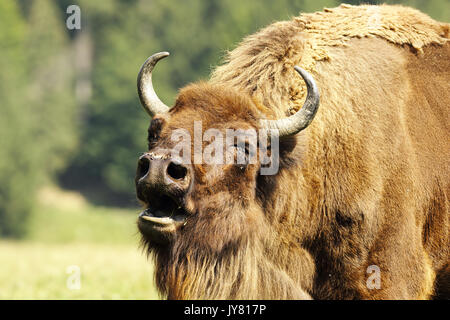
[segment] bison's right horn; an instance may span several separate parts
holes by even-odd
[[[149,115],[153,116],[158,113],[166,113],[170,108],[161,101],[156,94],[153,88],[152,81],[152,71],[157,62],[162,59],[168,56],[170,54],[167,52],[160,52],[151,56],[145,61],[140,70],[138,76],[137,81],[137,85],[139,97],[142,105]]]
[[[319,104],[319,92],[315,81],[309,73],[297,66],[294,66],[295,70],[301,75],[305,82],[307,87],[307,96],[303,107],[293,115],[279,120],[261,120],[261,127],[268,129],[277,129],[280,137],[293,135],[303,130],[310,124],[318,110]]]

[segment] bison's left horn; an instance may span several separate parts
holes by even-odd
[[[305,82],[307,87],[307,95],[306,100],[302,108],[292,116],[277,120],[261,120],[261,127],[268,129],[277,129],[280,137],[293,135],[303,130],[310,124],[318,110],[319,104],[319,92],[315,81],[309,73],[297,66],[294,66],[295,70],[301,75]]]
[[[157,62],[162,59],[168,56],[170,54],[167,52],[160,52],[151,56],[145,61],[140,70],[138,76],[137,81],[137,85],[139,97],[142,105],[149,115],[152,116],[158,113],[166,113],[170,108],[161,101],[156,94],[153,87],[152,82],[152,71]]]

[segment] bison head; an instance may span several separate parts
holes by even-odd
[[[299,298],[304,292],[287,281],[285,273],[278,272],[268,256],[264,257],[272,240],[268,235],[275,235],[265,215],[264,194],[271,185],[261,174],[262,168],[273,165],[279,154],[273,150],[279,136],[282,144],[294,141],[288,138],[307,127],[317,111],[319,100],[318,90],[311,76],[302,69],[294,67],[307,83],[308,93],[305,104],[301,110],[288,118],[277,120],[265,120],[268,110],[250,97],[231,88],[205,83],[192,84],[181,90],[173,107],[169,108],[158,98],[153,89],[151,77],[155,63],[169,54],[164,52],[152,56],[143,64],[138,77],[138,91],[142,105],[152,118],[148,133],[148,151],[139,158],[135,181],[138,199],[142,202],[144,208],[137,221],[144,245],[156,258],[156,278],[159,289],[171,298],[246,298],[271,297],[262,290],[252,290],[260,294],[249,295],[250,287],[256,285],[242,273],[258,272],[287,283],[285,288],[280,288]],[[227,288],[216,286],[214,278],[219,275],[226,278]]]

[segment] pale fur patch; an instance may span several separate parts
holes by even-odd
[[[397,45],[408,45],[419,53],[426,46],[432,44],[442,45],[449,40],[450,24],[438,22],[418,10],[397,5],[369,5],[353,6],[344,4],[336,8],[326,9],[321,12],[300,15],[289,21],[277,22],[248,37],[235,49],[227,54],[224,65],[218,67],[212,74],[211,81],[232,86],[248,93],[268,108],[264,114],[268,117],[282,117],[290,113],[295,113],[303,104],[307,89],[298,75],[294,75],[293,66],[297,65],[314,74],[316,62],[330,60],[329,47],[346,46],[351,38],[378,37]]]

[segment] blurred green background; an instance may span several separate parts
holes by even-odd
[[[136,76],[141,65],[150,54],[168,50],[172,55],[159,66],[154,81],[157,92],[168,105],[172,104],[178,89],[190,82],[207,78],[210,71],[243,37],[274,21],[290,19],[302,12],[311,12],[339,5],[339,0],[284,0],[270,1],[200,0],[178,1],[156,0],[106,0],[98,1],[78,0],[0,0],[0,299],[158,299],[153,283],[151,265],[140,250],[135,220],[139,209],[135,198],[133,181],[138,154],[146,149],[146,131],[150,120],[140,106],[136,91]],[[367,3],[400,3],[418,8],[437,20],[450,22],[450,0],[406,0],[402,1],[345,1],[350,4]],[[74,4],[81,8],[81,30],[70,30],[66,27],[67,7]],[[67,268],[72,265],[80,266],[81,274],[81,289],[69,290],[66,284],[71,274]]]

